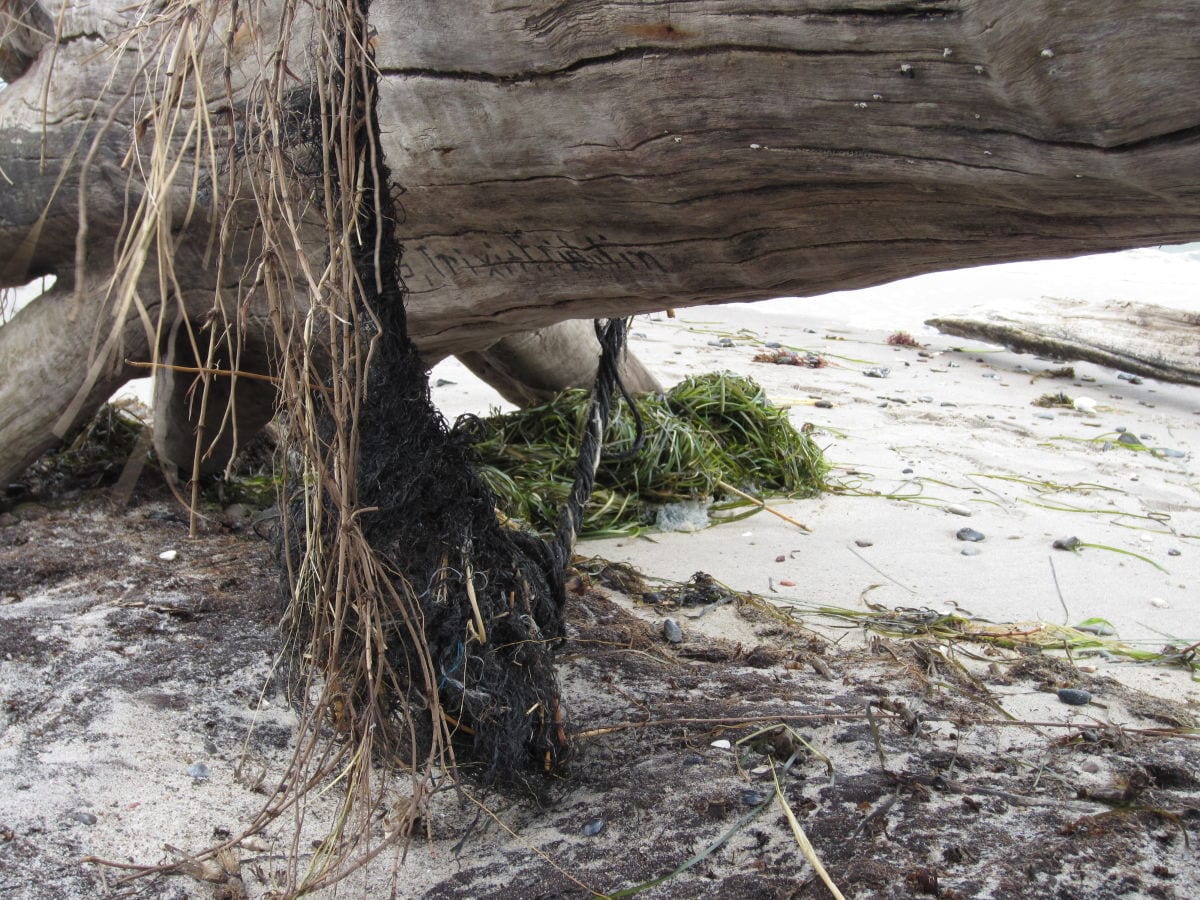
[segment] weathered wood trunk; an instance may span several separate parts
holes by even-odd
[[[411,331],[429,358],[490,351],[502,338],[577,318],[858,287],[937,269],[1191,240],[1200,235],[1200,61],[1200,4],[1163,0],[768,0],[754,4],[717,0],[686,3],[542,2],[517,5],[471,0],[374,0],[384,145],[400,196]],[[145,64],[174,46],[151,26],[125,51],[118,42],[140,11],[116,0],[81,5],[0,0],[14,23],[0,43],[0,73],[12,83],[0,93],[0,168],[12,182],[0,194],[0,284],[15,284],[41,273],[69,274],[80,259],[100,272],[111,262],[127,204],[143,199],[138,165],[130,164],[131,134],[152,141],[156,122],[142,117]],[[216,24],[197,54],[210,61],[206,110],[217,131],[234,127],[267,73],[260,46],[280,43],[282,0],[265,0],[233,22],[229,6],[197,7]],[[190,207],[196,185],[185,163],[169,191],[153,195],[178,238],[204,245],[211,223]],[[10,362],[25,340],[10,325],[0,330],[0,426],[40,399]],[[290,27],[285,81],[300,89],[311,64],[303,9]],[[5,425],[0,434],[0,477],[23,465],[40,437],[14,442]],[[214,284],[213,261],[200,252],[175,274],[181,283]],[[203,311],[170,296],[152,298],[174,316],[200,317]],[[87,197],[87,232],[78,243],[79,195]],[[251,218],[238,253],[253,260]]]
[[[1051,316],[1013,310],[981,317],[934,318],[925,322],[946,334],[982,340],[1016,350],[1065,361],[1086,361],[1159,380],[1200,386],[1200,315],[1150,304],[1111,301],[1102,305],[1055,299]]]

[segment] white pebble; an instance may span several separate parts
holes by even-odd
[[[159,559],[166,561],[174,561],[178,556],[178,550],[170,549],[159,554]]]
[[[1084,396],[1080,396],[1073,400],[1073,406],[1076,410],[1087,413],[1093,413],[1096,408],[1096,401],[1092,398]]]
[[[1163,609],[1169,608],[1169,604],[1165,599],[1158,597],[1152,597],[1149,602],[1152,607]]]
[[[957,505],[949,505],[945,507],[946,512],[960,516],[969,517],[973,515],[972,511],[965,507]]]
[[[712,742],[710,746],[718,749],[727,750],[731,749],[731,742],[726,739],[719,739]]]

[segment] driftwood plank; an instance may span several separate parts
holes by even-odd
[[[996,312],[982,317],[933,318],[925,323],[947,334],[985,341],[1012,349],[1066,361],[1085,361],[1168,382],[1200,385],[1200,314],[1146,304],[1113,301],[1102,305],[1056,300],[1052,309],[1040,313]]]

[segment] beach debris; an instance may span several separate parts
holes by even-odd
[[[686,501],[709,502],[708,518],[729,521],[747,514],[748,501],[719,485],[751,488],[760,496],[810,497],[822,489],[828,465],[815,441],[792,426],[787,411],[771,404],[759,384],[728,372],[689,377],[664,395],[647,394],[636,398],[633,410],[624,398],[614,402],[594,489],[582,516],[582,536],[634,535],[654,522],[662,505]],[[581,430],[591,397],[588,390],[570,390],[543,405],[472,422],[474,445],[480,475],[497,497],[501,512],[544,533],[552,533],[573,483]],[[643,443],[637,449],[640,423]]]
[[[1045,408],[1073,408],[1074,404],[1074,400],[1063,392],[1043,394],[1031,402],[1034,406]]]
[[[1116,628],[1108,621],[1099,617],[1092,617],[1074,626],[1075,630],[1085,633],[1105,637],[1115,636],[1117,633]]]
[[[661,531],[690,533],[702,530],[709,526],[708,502],[704,500],[684,500],[666,504],[656,509],[655,526]]]
[[[168,549],[158,554],[159,559],[170,562],[176,560],[179,554],[179,551],[175,549]]]
[[[825,357],[819,354],[808,352],[798,352],[776,346],[772,348],[768,345],[769,350],[755,354],[752,361],[782,365],[787,365],[817,369],[826,367],[830,364]]]
[[[710,746],[717,749],[726,750],[731,749],[732,745],[728,739],[719,739],[711,742]]]
[[[945,511],[951,514],[964,517],[970,517],[973,515],[973,511],[966,507],[959,505],[948,505],[944,507]]]
[[[662,628],[664,637],[667,642],[674,644],[682,643],[683,639],[683,633],[681,628],[677,621],[673,618],[668,617],[664,620]]]
[[[1073,366],[1063,366],[1054,368],[1046,369],[1033,375],[1033,381],[1043,378],[1058,379],[1076,379],[1076,373]]]
[[[886,367],[875,366],[864,370],[864,374],[866,377],[877,378],[887,378],[890,374],[890,368]]]
[[[956,533],[956,538],[961,541],[974,542],[981,542],[985,540],[985,535],[977,530],[967,527],[959,529]]]
[[[202,762],[196,762],[189,766],[187,770],[187,775],[197,781],[206,780],[210,778],[210,772],[208,766]]]
[[[890,345],[897,346],[912,347],[916,348],[922,346],[912,335],[905,331],[898,331],[889,335],[885,341]]]
[[[1064,704],[1076,706],[1082,706],[1091,702],[1092,698],[1092,694],[1087,690],[1072,688],[1062,688],[1057,690],[1057,697]]]
[[[581,833],[587,837],[593,837],[598,835],[605,829],[605,820],[598,818],[586,823],[581,829]]]

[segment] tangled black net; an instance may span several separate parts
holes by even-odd
[[[564,573],[599,455],[599,439],[612,399],[617,354],[622,351],[626,322],[608,322],[601,333],[604,355],[586,449],[594,457],[580,461],[580,478],[554,543],[500,523],[494,496],[474,471],[470,427],[450,429],[431,401],[426,370],[407,330],[394,197],[389,193],[390,173],[379,147],[368,145],[377,127],[373,70],[361,76],[362,121],[357,130],[358,156],[369,167],[361,185],[354,266],[361,285],[360,345],[373,344],[366,373],[366,396],[358,416],[357,525],[403,596],[418,613],[420,632],[416,637],[399,609],[386,613],[386,658],[395,677],[382,701],[366,696],[353,683],[341,685],[353,705],[383,702],[386,719],[397,728],[384,743],[403,758],[409,745],[420,755],[430,745],[437,722],[419,711],[434,709],[423,659],[431,660],[439,703],[452,731],[456,765],[491,783],[517,782],[536,789],[534,773],[554,770],[566,750],[567,741],[553,659],[563,635]],[[339,655],[350,659],[370,628],[353,603],[341,623]],[[288,545],[293,559],[300,559],[305,532],[303,497],[291,502]],[[294,596],[288,617],[302,636],[317,621],[307,599]],[[326,534],[340,527],[328,502]],[[326,446],[333,445],[333,417],[327,422]],[[406,735],[404,723],[427,732]]]

